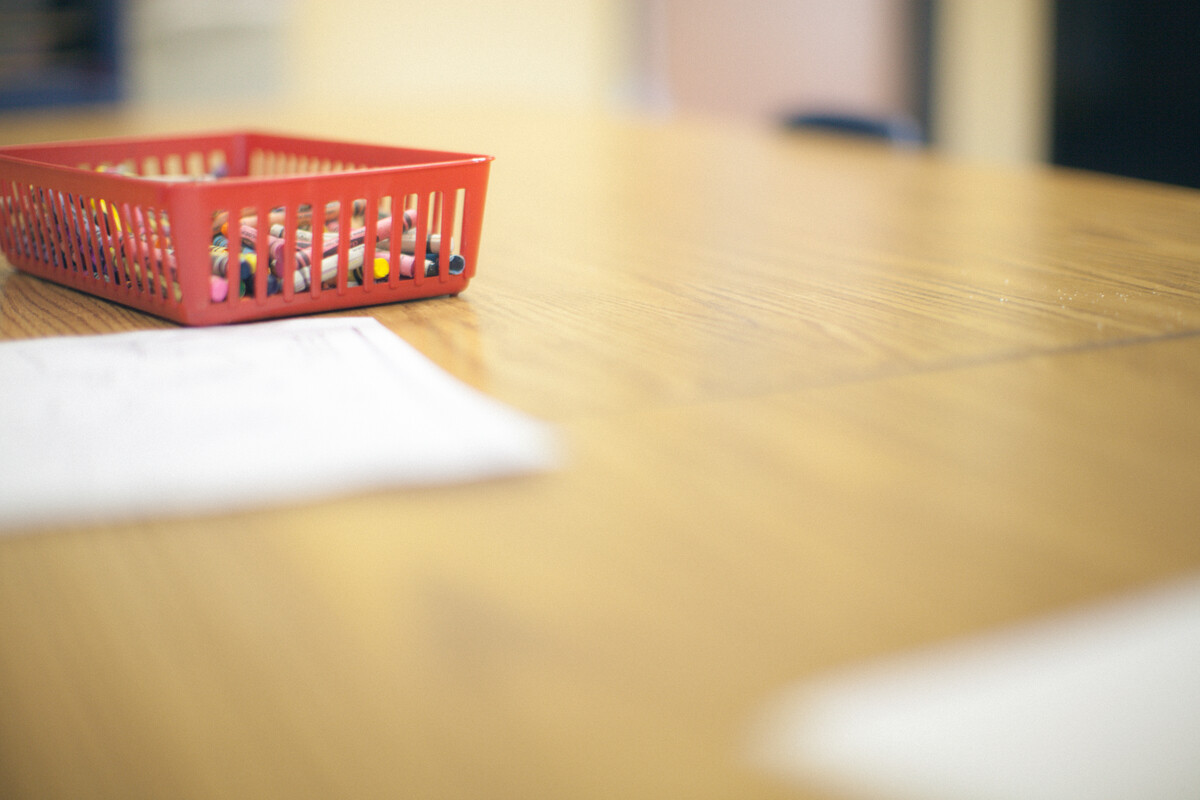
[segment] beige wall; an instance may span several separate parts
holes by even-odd
[[[1049,143],[1052,54],[1052,0],[942,0],[939,9],[935,50],[938,68],[934,78],[934,105],[933,134],[940,148],[954,155],[998,162],[1027,162],[1047,159]]]
[[[297,0],[289,28],[286,92],[300,97],[325,96],[359,100],[407,101],[431,98],[449,102],[522,102],[588,105],[612,101],[629,56],[624,46],[625,0],[441,0],[432,3],[409,0]]]
[[[305,102],[319,100],[331,113],[340,103],[437,101],[546,103],[588,106],[613,101],[629,77],[628,12],[634,0],[440,0],[434,3],[399,0],[130,0],[128,39],[131,93],[135,102],[147,103],[273,97]]]
[[[663,6],[665,49],[662,59],[668,74],[665,80],[671,105],[678,110],[726,114],[766,119],[789,110],[838,110],[880,116],[904,114],[912,108],[913,87],[909,59],[910,5],[902,0],[650,0]]]
[[[136,102],[243,100],[269,96],[297,102],[320,102],[326,114],[347,103],[514,103],[588,107],[624,104],[644,109],[768,119],[785,110],[818,109],[886,115],[907,113],[913,108],[907,0],[443,0],[437,3],[385,0],[130,0],[131,91]],[[933,136],[949,153],[1008,162],[1044,158],[1047,149],[1051,0],[941,0],[938,25]]]
[[[587,106],[624,104],[638,107],[762,117],[795,107],[820,106],[872,111],[904,109],[908,99],[902,0],[443,0],[437,3],[384,0],[131,0],[134,98],[141,101],[240,98],[274,94],[294,101],[320,97],[332,102],[377,102],[438,101],[543,103]]]

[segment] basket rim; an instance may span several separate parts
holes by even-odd
[[[386,170],[451,166],[493,161],[495,157],[491,155],[429,148],[315,137],[260,129],[228,129],[185,133],[136,135],[0,145],[0,162],[9,161],[33,166],[66,169],[80,174],[98,175],[94,171],[86,170],[77,165],[38,156],[46,152],[79,150],[90,148],[114,149],[123,147],[170,146],[201,148],[228,145],[243,156],[256,149],[267,149],[268,145],[290,145],[297,148],[308,146],[348,148],[364,156],[370,154],[377,160],[386,161],[388,155],[400,158],[400,163],[345,169],[290,173],[285,176],[249,175],[228,176],[221,181],[256,181],[280,177],[305,177],[353,174]],[[143,183],[168,184],[189,182],[185,176],[177,180],[162,176],[149,177],[114,173],[99,173],[102,178]]]

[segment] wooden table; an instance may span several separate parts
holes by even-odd
[[[883,146],[708,123],[455,109],[417,113],[404,109],[325,121],[286,111],[269,117],[270,127],[311,134],[495,154],[478,276],[464,295],[366,311],[473,387],[558,426],[569,456],[561,471],[476,485],[388,492],[257,513],[0,537],[0,797],[772,798],[814,796],[755,772],[743,756],[747,726],[763,702],[785,686],[859,662],[1112,596],[1200,569],[1200,192],[1077,173],[983,168]],[[167,327],[163,322],[15,272],[0,265],[0,336],[7,338]],[[218,127],[265,120],[234,110],[221,117],[189,112],[103,112],[2,118],[0,143]]]

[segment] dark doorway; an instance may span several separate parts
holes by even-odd
[[[1200,2],[1194,0],[1056,0],[1053,160],[1057,164],[1200,188]]]

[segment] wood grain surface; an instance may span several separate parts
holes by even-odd
[[[478,274],[462,296],[363,309],[465,382],[559,427],[569,455],[561,471],[473,485],[392,491],[238,515],[25,532],[0,539],[0,797],[772,798],[821,796],[755,772],[744,751],[748,728],[764,700],[792,682],[874,658],[1111,596],[1200,569],[1200,192],[1045,168],[1004,170],[873,144],[712,123],[456,108],[418,114],[399,109],[322,121],[286,108],[265,118],[247,111],[113,111],[0,117],[0,143],[250,125],[341,138],[495,154]],[[167,323],[16,272],[0,261],[0,339],[169,327]]]

